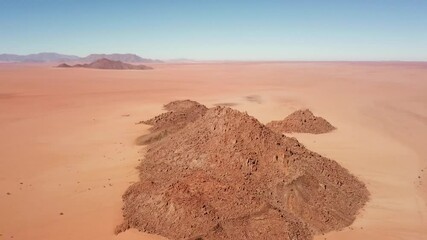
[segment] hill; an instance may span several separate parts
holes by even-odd
[[[110,60],[131,63],[137,63],[135,62],[144,63],[158,63],[162,61],[158,60],[151,59],[143,58],[135,54],[92,54],[85,57],[81,57],[72,55],[67,55],[55,53],[38,53],[36,54],[23,55],[9,54],[0,54],[0,62],[35,62],[33,63],[42,62],[92,62],[101,59],[106,58]]]
[[[132,228],[161,235],[170,239],[261,239],[310,240],[315,235],[341,229],[350,225],[355,219],[356,215],[368,199],[369,193],[364,184],[337,163],[307,149],[295,139],[274,132],[249,115],[227,107],[218,107],[207,109],[203,105],[187,100],[165,105],[169,112],[147,121],[153,125],[153,131],[164,129],[178,121],[178,127],[162,138],[150,142],[144,159],[138,168],[140,172],[140,181],[130,186],[123,196],[124,204],[123,210],[124,222],[116,228],[116,233]],[[199,112],[187,118],[190,108]]]
[[[299,110],[294,112],[282,120],[278,121],[273,121],[266,124],[266,126],[275,131],[280,133],[284,132],[291,133],[289,132],[308,133],[319,134],[328,132],[332,131],[336,128],[331,125],[328,121],[321,117],[315,116],[308,108],[303,110]]]
[[[143,63],[141,62],[150,63],[160,62],[162,61],[144,58],[143,58],[135,54],[92,54],[88,56],[80,59],[81,61],[90,62],[105,58],[110,60],[131,63],[137,63],[135,62]]]
[[[126,63],[124,63],[120,61],[114,61],[104,58],[103,58],[88,64],[78,64],[71,66],[67,64],[64,63],[57,66],[57,67],[64,68],[83,68],[100,69],[104,69],[123,70],[145,70],[152,69],[151,67],[143,65],[134,65]]]
[[[27,55],[5,54],[0,54],[0,61],[5,62],[51,62],[70,61],[75,61],[81,59],[77,56],[71,55],[67,55],[55,53],[50,53],[46,52],[46,53],[31,54]]]

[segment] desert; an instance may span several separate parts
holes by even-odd
[[[258,201],[253,202],[254,208],[243,209],[269,209],[254,218],[238,219],[222,223],[223,232],[235,237],[232,226],[246,227],[235,231],[243,231],[252,236],[268,229],[276,234],[278,239],[290,232],[302,239],[427,239],[427,189],[425,180],[427,176],[427,152],[424,145],[427,138],[427,65],[423,63],[399,62],[217,62],[213,63],[145,63],[154,69],[149,71],[113,70],[96,70],[80,68],[58,68],[46,63],[4,63],[0,64],[0,229],[0,239],[127,239],[179,239],[189,237],[208,239],[219,239],[224,236],[217,231],[195,231],[195,235],[187,236],[187,228],[159,229],[153,214],[161,214],[156,219],[167,219],[163,211],[152,211],[157,205],[146,205],[146,223],[123,225],[137,206],[127,205],[126,198],[129,187],[138,185],[141,178],[158,183],[159,189],[168,189],[167,180],[182,179],[174,189],[156,191],[178,201],[185,185],[203,192],[208,196],[221,196],[214,193],[225,181],[214,182],[209,180],[218,173],[211,167],[208,175],[199,172],[182,178],[186,171],[169,171],[169,175],[152,173],[165,169],[154,153],[161,155],[165,164],[194,160],[181,152],[178,159],[165,152],[178,150],[173,146],[182,146],[181,151],[196,154],[231,154],[227,150],[236,148],[251,153],[252,146],[266,146],[279,152],[280,147],[249,138],[256,128],[260,135],[274,140],[300,144],[297,151],[312,153],[325,159],[331,159],[357,179],[364,201],[347,216],[353,216],[350,220],[329,225],[318,224],[312,215],[291,215],[308,217],[302,222],[290,216],[284,223],[273,208],[267,208]],[[282,120],[292,113],[302,109],[310,109],[316,116],[325,118],[335,129],[319,134],[291,132],[276,133],[264,126],[273,121]],[[251,173],[254,184],[248,185],[244,197],[253,196],[257,199],[268,199],[254,193],[264,185],[269,186],[281,179],[269,174],[268,166],[275,163],[274,151],[268,150],[258,161],[249,161],[243,173]],[[206,207],[207,216],[228,219],[227,214],[235,215],[239,208],[230,208],[213,199]],[[239,129],[241,134],[222,135],[212,130],[210,121],[220,124],[225,123],[232,129]],[[233,181],[246,183],[233,169],[240,169],[231,162],[226,169]],[[197,147],[191,144],[199,138],[213,139],[210,144]],[[222,136],[228,136],[226,144],[210,153],[215,142],[222,143]],[[225,206],[219,215],[212,215],[211,206]],[[309,207],[299,208],[296,204],[294,208],[283,208],[285,215]],[[245,201],[251,202],[250,198],[241,200],[236,190],[236,200],[226,199],[234,202]],[[186,218],[184,213],[184,224],[201,223]],[[239,119],[247,125],[223,119]],[[203,179],[209,185],[196,185]],[[356,201],[341,201],[342,206]],[[303,180],[301,184],[310,184],[312,180]],[[321,181],[328,189],[333,185]],[[189,103],[185,99],[190,99],[199,104]],[[219,222],[212,222],[213,230]],[[171,109],[179,114],[169,114]],[[269,204],[274,205],[274,196]]]
[[[343,240],[427,240],[427,33],[427,1],[264,1],[224,0],[144,1],[56,0],[28,1],[0,1],[0,240]]]

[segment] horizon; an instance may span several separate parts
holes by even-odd
[[[115,52],[109,53],[93,53],[86,55],[66,54],[55,52],[39,52],[35,53],[24,54],[6,53],[0,53],[0,55],[8,55],[25,56],[43,54],[55,54],[67,56],[77,57],[80,59],[72,60],[70,59],[69,61],[65,60],[58,62],[67,62],[78,61],[81,59],[88,57],[92,55],[134,55],[141,58],[150,60],[163,62],[184,61],[192,61],[196,63],[211,63],[234,62],[268,62],[275,63],[273,62],[294,63],[329,63],[327,62],[334,63],[370,63],[368,62],[377,63],[427,63],[427,60],[369,60],[289,60],[285,59],[269,60],[268,59],[262,60],[235,59],[202,59],[180,58],[163,59],[149,58],[133,53],[119,53]],[[46,63],[56,62],[58,61],[34,62],[29,61],[25,62],[25,61],[21,63]],[[122,62],[124,61],[110,59],[107,57],[103,57],[96,59],[108,59],[114,61],[118,61]],[[4,62],[0,61],[0,63],[16,63],[12,61],[10,62]]]
[[[201,61],[408,61],[420,62],[427,61],[427,33],[425,29],[427,22],[427,2],[407,1],[391,1],[386,4],[376,1],[364,1],[345,3],[338,1],[321,2],[307,1],[300,3],[288,3],[280,1],[261,2],[251,1],[181,1],[177,3],[170,1],[154,2],[124,1],[107,4],[98,0],[87,3],[82,1],[65,1],[37,0],[31,2],[19,0],[15,1],[0,1],[0,53],[24,55],[46,52],[52,52],[83,57],[93,53],[126,53],[135,54],[145,58],[165,60],[182,59]]]
[[[288,60],[284,59],[272,60],[259,60],[237,59],[201,59],[181,58],[161,59],[149,58],[133,53],[119,53],[115,52],[109,53],[91,53],[86,55],[66,54],[58,52],[39,52],[35,53],[24,54],[6,53],[0,53],[0,55],[8,55],[25,56],[43,54],[56,54],[81,58],[85,58],[94,55],[134,55],[141,58],[151,60],[163,62],[164,61],[168,62],[179,61],[192,61],[200,63],[207,62],[215,63],[228,62],[286,62],[293,63],[291,62],[299,63],[309,63],[313,62],[325,63],[331,62],[332,63],[355,63],[359,62],[361,63],[365,62],[380,63],[426,63],[427,60],[372,60]],[[49,61],[45,62],[39,62],[40,63],[44,63],[55,62],[57,61]],[[101,57],[103,58],[111,60],[107,57]],[[70,62],[65,60],[59,62]],[[6,62],[0,62],[1,63],[8,63]],[[120,61],[119,59],[114,61]],[[32,62],[37,64],[38,62]],[[78,59],[73,61],[78,61]],[[31,62],[26,62],[31,64]],[[14,63],[13,61],[9,63]]]

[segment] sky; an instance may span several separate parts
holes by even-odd
[[[427,61],[427,0],[329,0],[304,1],[268,0],[142,0],[138,1],[122,0],[0,0],[0,53],[25,54],[43,52],[55,52],[83,56],[93,53],[134,53],[143,57],[161,59],[230,60],[284,60],[371,61],[382,60]]]

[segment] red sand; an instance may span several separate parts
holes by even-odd
[[[142,160],[145,148],[134,144],[135,139],[148,127],[135,122],[160,114],[163,104],[174,99],[194,99],[210,107],[217,103],[237,103],[233,108],[246,112],[263,123],[282,118],[296,110],[308,108],[320,116],[326,117],[338,129],[327,134],[289,134],[309,149],[335,160],[365,183],[371,194],[370,200],[352,225],[339,231],[316,236],[315,240],[368,239],[394,240],[403,239],[415,240],[427,239],[427,185],[426,181],[427,151],[424,144],[427,137],[427,70],[425,63],[228,63],[206,64],[156,64],[151,71],[118,71],[69,68],[55,68],[49,65],[0,64],[0,190],[0,234],[6,239],[71,239],[162,239],[132,229],[114,236],[114,228],[123,221],[121,211],[122,204],[121,195],[130,185],[138,180],[138,172],[134,169]],[[261,102],[248,101],[245,96],[258,95]]]

